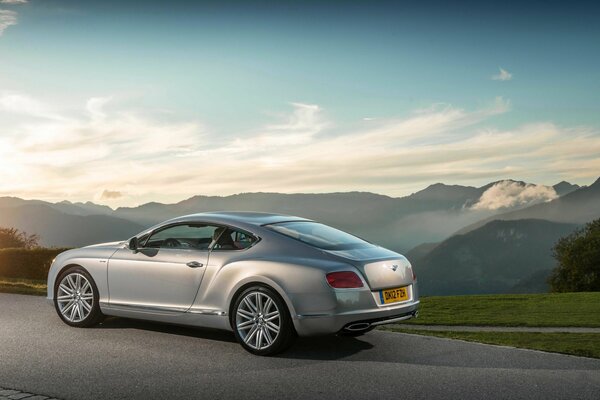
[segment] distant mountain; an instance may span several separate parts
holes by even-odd
[[[553,185],[553,187],[556,192],[559,196],[563,196],[572,192],[580,188],[580,186],[576,184],[572,184],[568,182],[564,181],[562,181],[557,184]]]
[[[441,295],[491,293],[537,292],[547,291],[545,279],[556,264],[552,257],[551,250],[556,241],[576,229],[578,225],[531,219],[511,221],[492,221],[479,228],[465,234],[452,236],[436,246],[424,255],[412,251],[414,257],[411,261],[418,277],[421,295]]]
[[[68,201],[63,201],[58,203],[50,204],[51,207],[57,210],[68,214],[85,216],[88,215],[111,215],[115,212],[110,207],[89,202],[81,203],[83,202],[72,203]]]
[[[528,185],[523,182],[504,180],[478,187],[436,183],[406,197],[397,198],[365,192],[310,194],[246,193],[228,196],[197,196],[172,204],[152,202],[135,207],[122,207],[115,210],[89,202],[83,203],[73,203],[66,201],[55,203],[36,200],[24,200],[12,197],[0,198],[0,209],[33,204],[42,205],[68,215],[79,216],[105,216],[133,222],[136,226],[147,227],[173,217],[200,212],[228,210],[274,212],[301,216],[320,221],[353,233],[366,239],[397,251],[404,252],[422,243],[439,242],[464,227],[506,211],[524,207],[532,202],[545,201],[534,198],[519,202],[508,201],[508,206],[498,209],[481,207],[480,200],[487,196],[500,185],[509,186],[513,190],[502,195],[509,198]],[[44,241],[53,241],[45,236]],[[80,230],[88,229],[85,225]]]
[[[552,201],[535,205],[521,209],[507,212],[483,219],[473,224],[464,227],[456,232],[458,234],[463,234],[476,229],[495,219],[504,220],[532,219],[542,219],[550,221],[583,224],[600,217],[600,178],[591,185],[580,188],[570,192]],[[564,188],[567,187],[561,181],[560,185]]]
[[[77,247],[102,242],[124,240],[143,230],[142,226],[129,221],[111,216],[101,215],[89,215],[85,216],[68,214],[59,211],[45,204],[38,204],[34,203],[0,208],[0,226],[17,228],[31,234],[35,233],[41,236],[41,244],[45,246],[62,247]]]

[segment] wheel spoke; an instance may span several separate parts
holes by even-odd
[[[70,288],[75,292],[76,290],[76,285],[73,278],[73,275],[68,275],[67,278],[67,282]]]
[[[263,329],[259,327],[256,339],[256,346],[259,351],[262,347]]]
[[[72,289],[69,288],[63,283],[62,282],[59,286],[59,288],[65,292],[65,293],[72,294],[74,293]]]
[[[241,317],[249,319],[253,319],[254,317],[255,316],[251,313],[247,311],[242,309],[238,309],[237,311],[237,315],[241,316]]]
[[[84,308],[87,312],[91,312],[92,307],[90,307],[92,306],[85,301],[81,301],[83,302],[81,303]]]
[[[266,325],[267,328],[270,329],[276,334],[279,332],[279,326],[278,326],[271,322],[267,322]]]
[[[253,320],[249,320],[238,324],[237,327],[239,329],[250,329],[255,323],[255,321]]]
[[[81,291],[82,294],[87,292],[88,288],[90,288],[90,285],[88,281],[86,280],[82,286]]]
[[[252,313],[257,313],[257,309],[255,305],[253,304],[249,298],[250,297],[246,297],[245,299],[244,297],[244,301],[249,309]]]
[[[57,300],[60,301],[70,300],[72,298],[71,295],[63,295],[61,296],[57,296]]]
[[[66,316],[67,312],[71,309],[70,308],[74,306],[75,302],[76,301],[72,300],[65,306],[64,306],[61,312],[66,318]]]
[[[255,324],[244,339],[244,340],[248,345],[252,338],[254,337],[258,330],[258,326],[256,325]]]
[[[279,313],[277,312],[273,313],[268,317],[265,317],[265,321],[268,322],[272,321],[279,318]]]
[[[257,310],[259,313],[263,313],[263,306],[262,297],[260,293],[256,292],[255,296],[255,300],[257,308]]]
[[[273,303],[271,298],[267,298],[267,300],[264,304],[264,306],[262,312],[263,314],[267,314],[269,310],[271,307],[272,303]]]
[[[75,301],[72,308],[71,307],[70,317],[71,321],[74,321],[75,316],[77,309],[77,304]]]
[[[269,331],[269,329],[263,328],[263,334],[265,338],[267,346],[269,346],[272,344],[273,340],[271,335]]]

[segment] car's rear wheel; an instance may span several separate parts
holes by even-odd
[[[84,269],[78,266],[74,266],[67,269],[60,274],[56,282],[54,300],[55,308],[60,318],[68,325],[78,327],[89,327],[95,325],[101,321],[104,316],[101,312],[99,305],[99,295],[97,287],[90,274]]]
[[[296,335],[289,312],[285,304],[278,294],[271,289],[263,286],[253,286],[243,291],[237,298],[233,306],[232,325],[237,340],[246,350],[254,354],[264,356],[274,355],[288,348],[292,343]]]

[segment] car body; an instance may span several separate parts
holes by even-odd
[[[188,215],[172,219],[145,230],[128,241],[99,244],[66,251],[58,255],[51,265],[48,277],[48,300],[54,303],[61,318],[70,325],[86,326],[84,317],[88,308],[99,307],[94,314],[116,316],[234,331],[240,340],[236,325],[257,325],[254,340],[262,334],[272,339],[276,329],[269,330],[268,311],[274,315],[275,308],[288,321],[290,334],[304,336],[343,333],[353,335],[365,333],[378,325],[408,319],[417,316],[419,301],[417,283],[410,263],[404,256],[312,220],[285,215],[248,212],[216,212]],[[288,343],[272,351],[263,346],[243,346],[254,353],[267,355],[283,349]],[[247,288],[258,288],[237,308],[236,303]],[[266,303],[272,308],[261,315],[258,305]],[[281,318],[279,329],[286,322]]]

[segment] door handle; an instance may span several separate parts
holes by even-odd
[[[196,261],[191,261],[186,264],[186,265],[191,268],[197,268],[205,266],[201,263]]]

